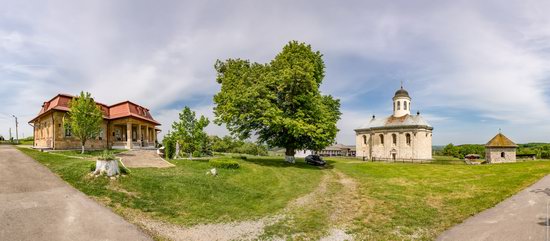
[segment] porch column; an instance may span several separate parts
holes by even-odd
[[[149,130],[149,126],[146,126],[146,130],[145,134],[146,132],[146,138],[145,136],[146,142],[146,146],[149,146],[150,137]]]
[[[140,148],[142,144],[141,140],[142,138],[142,132],[141,128],[142,126],[140,123],[137,128],[137,140],[139,144]]]
[[[127,143],[126,148],[128,149],[132,149],[132,127],[131,123],[127,123],[127,136],[126,134],[127,139]]]

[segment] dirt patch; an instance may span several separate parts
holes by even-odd
[[[189,227],[167,223],[162,221],[156,220],[147,214],[135,209],[124,208],[117,205],[116,209],[132,222],[136,224],[146,232],[161,239],[176,240],[194,240],[205,241],[216,240],[220,241],[239,240],[257,240],[261,238],[266,227],[280,223],[294,223],[295,215],[299,215],[306,209],[317,207],[324,207],[328,215],[326,220],[329,224],[328,232],[320,235],[314,239],[329,240],[353,240],[352,236],[346,233],[356,217],[364,212],[364,205],[370,205],[361,200],[358,188],[358,183],[353,179],[338,171],[332,170],[326,172],[321,179],[318,186],[311,192],[290,202],[286,207],[277,214],[254,220],[225,223],[202,224]],[[131,196],[132,193],[111,184],[108,188]],[[309,237],[309,233],[295,233],[290,237]],[[277,236],[270,239],[277,239]]]
[[[171,240],[189,240],[206,241],[215,240],[219,241],[242,240],[254,240],[263,233],[263,227],[270,223],[276,222],[276,218],[265,218],[258,220],[216,224],[205,224],[189,227],[185,227],[147,219],[138,221],[141,226]]]
[[[321,179],[318,186],[317,187],[314,191],[296,199],[295,200],[290,202],[285,209],[285,211],[288,211],[295,208],[307,206],[310,204],[314,204],[320,196],[321,196],[327,192],[327,186],[331,175],[329,175],[325,174]]]

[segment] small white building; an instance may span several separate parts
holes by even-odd
[[[356,157],[371,160],[432,160],[432,133],[433,127],[425,121],[418,111],[416,115],[411,115],[411,98],[406,90],[402,88],[397,90],[393,98],[393,115],[383,118],[377,118],[374,116],[365,124],[355,130],[356,134]]]
[[[485,158],[488,163],[497,163],[516,162],[516,150],[518,146],[512,141],[501,133],[499,133],[489,141],[485,146]]]

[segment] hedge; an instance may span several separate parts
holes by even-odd
[[[209,162],[210,166],[219,168],[232,169],[237,169],[241,166],[239,164],[236,160],[223,158],[221,159],[213,159],[209,160]]]

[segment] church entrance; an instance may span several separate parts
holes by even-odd
[[[394,149],[392,149],[390,153],[392,160],[395,161],[396,159],[396,155],[397,151]]]
[[[396,153],[392,153],[392,160],[394,160],[395,162],[396,158]]]

